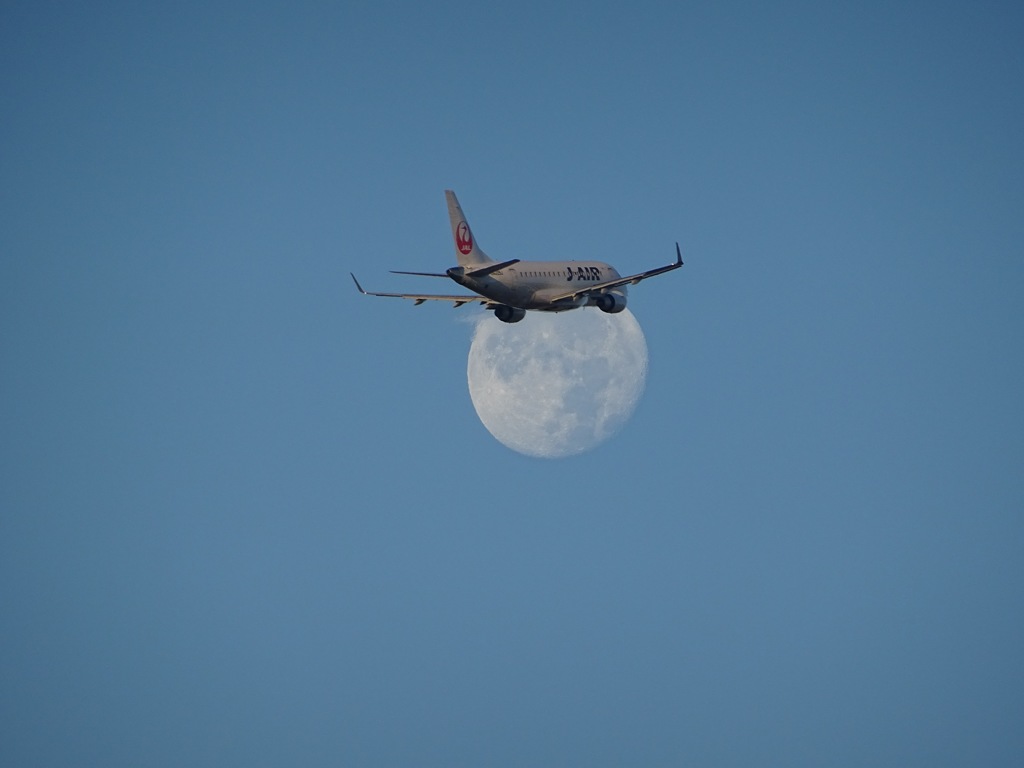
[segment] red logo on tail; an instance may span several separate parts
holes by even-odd
[[[457,247],[462,254],[469,254],[473,249],[473,241],[471,232],[468,225],[465,221],[461,221],[456,228],[456,243]]]

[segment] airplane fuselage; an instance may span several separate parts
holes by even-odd
[[[582,295],[567,299],[556,299],[570,292],[593,284],[621,277],[618,271],[607,263],[594,261],[521,261],[481,277],[467,275],[456,267],[447,273],[454,281],[475,292],[498,303],[525,310],[548,311],[558,312],[577,308],[593,302],[590,296]],[[614,290],[625,299],[626,287],[621,285]]]

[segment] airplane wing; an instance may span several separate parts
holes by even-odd
[[[552,302],[578,298],[582,296],[603,292],[609,289],[629,284],[635,284],[645,279],[677,269],[683,265],[680,248],[676,242],[677,260],[671,264],[626,277],[622,277],[590,285],[575,291],[556,296],[551,299]]]
[[[360,293],[365,295],[400,298],[413,300],[416,306],[428,300],[445,301],[453,302],[455,308],[467,303],[478,302],[490,308],[498,305],[487,298],[477,295],[447,295],[425,294],[383,293],[366,291],[359,283],[354,274],[350,273]]]

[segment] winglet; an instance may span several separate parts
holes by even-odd
[[[369,295],[367,293],[361,286],[353,273],[349,272],[359,292],[365,295]]]
[[[681,255],[680,247],[678,241],[676,242],[677,258],[677,265],[682,266],[684,262]]]

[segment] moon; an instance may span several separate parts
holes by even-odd
[[[645,385],[648,357],[646,341],[640,325],[628,309],[616,314],[605,313],[595,308],[584,308],[561,313],[530,312],[522,322],[507,325],[487,313],[477,323],[470,348],[467,371],[470,396],[481,422],[497,440],[513,450],[533,457],[558,458],[581,453],[602,443],[618,431],[633,413]]]

